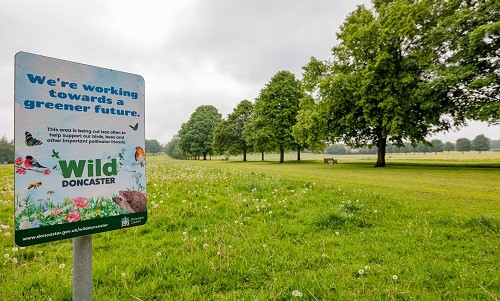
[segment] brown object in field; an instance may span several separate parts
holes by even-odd
[[[332,162],[332,164],[338,164],[338,163],[337,159],[333,158],[324,158],[324,164],[329,164],[329,162]]]
[[[146,211],[146,204],[147,202],[145,194],[141,192],[132,190],[125,191],[119,191],[119,196],[113,198],[113,201],[117,204],[122,208],[131,213]]]

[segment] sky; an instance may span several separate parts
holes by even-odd
[[[0,134],[12,140],[14,133],[14,55],[20,51],[137,74],[144,76],[146,89],[146,139],[155,139],[164,144],[171,140],[199,105],[214,105],[225,118],[241,100],[247,99],[253,102],[261,90],[278,71],[287,70],[301,78],[302,68],[312,56],[322,60],[331,58],[331,47],[337,43],[335,35],[346,16],[360,4],[369,5],[369,0],[274,0],[256,0],[248,1],[214,0],[210,1],[194,0],[173,1],[89,0],[53,0],[47,1],[8,0],[0,2]],[[431,138],[453,142],[462,137],[472,139],[481,133],[494,140],[500,139],[500,125],[489,126],[485,123],[471,122],[468,126],[458,131],[437,134]]]

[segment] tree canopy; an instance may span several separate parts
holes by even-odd
[[[472,149],[478,151],[480,154],[481,152],[482,151],[487,151],[491,149],[490,144],[490,139],[489,139],[482,134],[477,136],[472,140],[471,145]]]
[[[304,83],[307,90],[315,99],[315,104],[302,107],[298,119],[301,127],[308,129],[316,137],[328,141],[344,141],[347,145],[355,147],[374,146],[378,147],[378,158],[375,166],[385,166],[386,143],[390,141],[396,145],[402,145],[404,140],[416,143],[424,140],[429,133],[445,126],[441,116],[443,103],[435,97],[428,97],[423,74],[428,69],[434,58],[426,42],[426,38],[435,21],[432,15],[432,5],[427,1],[412,2],[408,1],[378,1],[374,11],[360,6],[348,16],[337,35],[340,43],[332,49],[333,59],[323,62],[313,58],[304,68]],[[317,128],[316,119],[322,119],[323,128]],[[320,116],[307,122],[309,114],[316,114]]]
[[[248,135],[248,141],[253,145],[255,150],[260,151],[265,151],[273,149],[278,150],[280,154],[280,163],[284,163],[284,151],[298,147],[292,132],[292,127],[296,122],[296,118],[299,108],[299,102],[304,96],[301,86],[301,82],[289,71],[278,71],[271,79],[261,91],[256,101],[254,108],[254,114],[246,132]]]
[[[203,156],[204,161],[207,159],[207,155],[212,154],[212,150],[213,132],[215,128],[221,120],[221,115],[215,107],[211,105],[201,105],[192,114],[187,122],[182,125],[178,134],[179,138],[178,147],[186,157],[196,157]]]
[[[162,152],[163,150],[163,148],[157,140],[153,139],[150,140],[146,139],[145,142],[145,151],[154,155],[156,153]]]
[[[234,155],[243,154],[243,161],[246,161],[247,150],[251,149],[246,137],[248,132],[243,131],[248,124],[253,114],[253,104],[247,100],[242,100],[235,108],[232,113],[228,115],[227,119],[222,120],[215,129],[214,132],[213,148],[215,153]]]
[[[5,136],[3,136],[0,140],[0,164],[3,163],[13,163],[15,154],[14,146],[13,142],[9,142]]]

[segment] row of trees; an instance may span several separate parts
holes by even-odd
[[[279,71],[260,92],[254,104],[244,99],[226,119],[222,119],[216,108],[210,105],[198,107],[170,144],[175,144],[172,153],[177,157],[206,157],[211,154],[242,154],[245,161],[247,151],[279,151],[281,163],[284,159],[284,150],[296,149],[300,160],[300,150],[305,148],[322,152],[328,144],[341,142],[353,148],[368,147],[377,149],[377,167],[385,166],[385,156],[388,144],[403,148],[406,142],[417,147],[430,134],[465,125],[468,119],[482,120],[492,124],[500,122],[499,80],[500,10],[496,0],[442,0],[426,1],[404,0],[373,0],[373,10],[361,5],[347,16],[337,35],[339,43],[332,50],[332,58],[323,62],[313,57],[305,66],[302,81],[297,80],[289,71]]]
[[[390,143],[387,144],[386,149],[386,153],[429,153],[448,152],[452,151],[467,152],[472,150],[480,152],[479,153],[493,149],[500,149],[500,140],[491,140],[483,135],[478,135],[472,141],[466,138],[461,138],[456,141],[456,143],[448,142],[444,142],[438,139],[434,139],[429,143],[420,143],[414,146],[409,143],[404,143],[404,146],[400,147],[394,145]],[[328,154],[350,154],[354,153],[361,154],[376,154],[378,150],[376,148],[364,148],[352,149],[342,144],[331,144],[324,152]]]

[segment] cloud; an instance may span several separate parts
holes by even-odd
[[[311,56],[326,59],[330,57],[330,50],[336,42],[335,34],[349,12],[353,11],[358,4],[369,4],[368,0],[346,1],[342,0],[238,1],[225,0],[149,1],[114,0],[110,1],[85,0],[65,1],[61,0],[43,1],[18,0],[0,2],[0,79],[3,87],[0,91],[0,135],[5,133],[9,138],[13,138],[13,100],[14,56],[16,52],[23,51],[142,75],[146,82],[146,135],[148,139],[156,139],[162,143],[168,142],[199,105],[212,104],[226,117],[243,98],[253,101],[272,76],[280,70],[288,70],[301,77],[301,67],[306,64]]]

